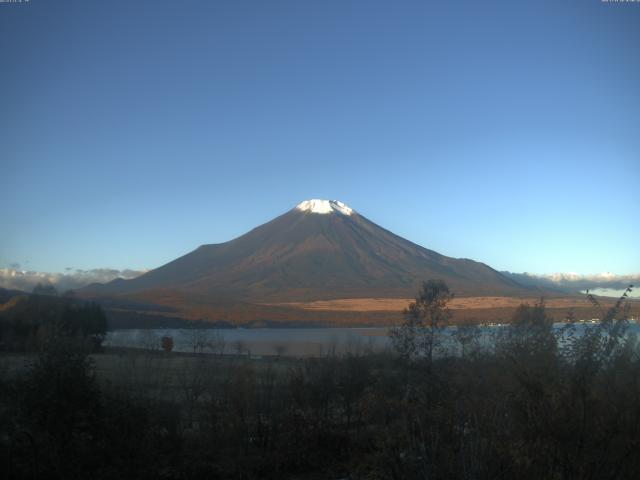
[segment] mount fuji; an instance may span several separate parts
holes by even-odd
[[[247,318],[270,317],[296,317],[283,304],[337,299],[398,298],[411,298],[423,281],[431,278],[444,279],[457,296],[531,296],[532,290],[486,265],[469,259],[451,258],[408,241],[377,225],[341,201],[312,199],[304,201],[285,213],[237,238],[224,243],[203,245],[189,253],[131,280],[118,279],[106,284],[92,284],[81,291],[82,296],[117,299],[158,304],[208,319],[226,319],[234,316],[240,304]]]

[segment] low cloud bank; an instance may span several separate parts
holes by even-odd
[[[61,293],[70,289],[78,289],[93,283],[106,283],[117,278],[129,279],[134,278],[146,272],[138,270],[126,269],[122,270],[103,268],[86,270],[76,269],[69,269],[64,273],[54,273],[30,271],[23,271],[16,268],[0,268],[0,288],[13,289],[31,292],[37,284],[52,285]],[[574,293],[588,290],[608,290],[615,292],[623,290],[630,285],[635,285],[633,297],[640,296],[640,274],[618,275],[607,273],[584,275],[573,273],[534,274],[505,272],[501,272],[523,285],[541,287]]]
[[[0,268],[0,288],[20,290],[30,293],[37,284],[52,285],[61,293],[71,289],[77,289],[93,283],[105,283],[118,278],[129,279],[134,278],[146,272],[128,269],[122,270],[103,268],[87,270],[75,269],[69,269],[64,273],[54,273],[30,271],[23,271],[13,268]]]
[[[525,272],[525,273],[502,272],[523,285],[543,287],[573,292],[573,293],[587,290],[601,290],[620,291],[625,289],[630,285],[635,285],[634,292],[634,296],[640,295],[640,273],[627,275],[617,275],[610,273],[604,273],[588,275],[584,275],[575,273],[558,273],[538,275]]]

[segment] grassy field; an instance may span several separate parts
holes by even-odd
[[[251,304],[231,304],[224,306],[210,304],[204,301],[196,307],[185,304],[170,312],[162,311],[152,312],[160,318],[178,317],[189,320],[212,319],[226,319],[232,324],[250,327],[287,325],[292,326],[388,326],[400,324],[403,319],[401,312],[412,302],[413,298],[340,298],[302,302],[286,302]],[[518,306],[523,303],[534,305],[539,301],[540,297],[496,296],[478,296],[474,297],[455,297],[449,304],[452,314],[452,323],[478,323],[505,322],[511,317]],[[583,295],[544,298],[547,312],[556,322],[565,319],[569,311],[573,311],[577,318],[590,319],[598,316],[588,299]],[[640,316],[640,300],[629,299],[630,314],[636,317]],[[616,302],[614,298],[598,298],[604,309],[609,308]],[[163,297],[153,300],[160,304],[171,305],[168,299]],[[132,313],[122,310],[123,315]]]
[[[612,479],[632,478],[640,467],[636,452],[640,434],[640,361],[636,340],[615,336],[615,324],[605,324],[591,336],[577,337],[573,343],[557,345],[549,318],[542,323],[520,324],[499,337],[495,349],[487,352],[468,343],[466,356],[437,358],[368,353],[302,358],[199,354],[123,349],[108,349],[88,357],[72,339],[51,344],[40,353],[0,354],[0,462],[20,474],[12,478],[57,478],[278,479],[423,479],[427,470],[437,479],[500,478],[577,478]],[[532,311],[522,310],[525,321]]]
[[[322,300],[307,302],[278,303],[270,305],[298,309],[306,312],[327,313],[340,313],[367,312],[373,315],[379,315],[381,319],[390,319],[387,325],[398,323],[402,320],[401,312],[414,300],[410,298],[353,298],[347,299]],[[467,322],[475,323],[504,322],[510,318],[519,305],[524,304],[534,305],[541,299],[533,297],[461,297],[453,298],[448,305],[453,315],[452,324]],[[586,296],[572,296],[545,299],[546,312],[556,321],[561,321],[565,319],[569,311],[573,312],[578,319],[589,319],[600,316]],[[640,300],[629,299],[628,303],[630,308],[630,315],[640,317]],[[601,298],[601,303],[604,311],[615,303],[615,299]]]
[[[178,353],[174,352],[168,353],[138,349],[112,349],[106,348],[104,353],[89,354],[98,381],[104,386],[122,389],[155,392],[163,391],[168,394],[184,388],[186,380],[196,375],[214,383],[221,380],[225,373],[238,367],[250,367],[258,372],[271,369],[283,372],[300,362],[296,358],[275,356],[257,358],[244,355],[225,355]],[[37,353],[0,353],[0,377],[10,379],[18,378],[27,372],[37,359]]]

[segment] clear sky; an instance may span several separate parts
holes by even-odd
[[[337,198],[389,230],[443,254],[480,260],[498,269],[520,272],[636,273],[640,265],[640,3],[604,3],[599,0],[559,1],[265,1],[32,0],[22,3],[0,3],[0,266],[45,271],[101,267],[142,269],[156,267],[203,244],[227,241],[311,198]]]

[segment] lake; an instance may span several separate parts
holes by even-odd
[[[117,330],[108,332],[104,346],[158,349],[161,344],[161,338],[165,336],[172,337],[174,344],[173,351],[184,352],[202,351],[206,353],[220,353],[224,343],[224,354],[236,354],[240,351],[255,355],[318,356],[333,352],[338,353],[361,350],[366,348],[379,351],[390,347],[390,340],[388,336],[388,328],[258,328],[252,329],[237,328],[233,329],[146,329]]]
[[[171,337],[174,343],[173,351],[186,352],[239,354],[249,354],[253,356],[273,355],[296,356],[320,356],[330,353],[341,354],[347,352],[380,351],[391,348],[391,341],[388,335],[390,328],[379,327],[375,328],[263,328],[247,329],[243,328],[227,329],[136,329],[109,331],[103,345],[111,347],[139,348],[154,350],[160,349],[162,337]],[[492,345],[493,336],[501,327],[480,327],[480,343],[485,346]],[[445,348],[455,351],[460,347],[454,339],[455,327],[445,328],[446,337]],[[634,323],[629,326],[629,331],[640,335],[640,325]],[[576,331],[579,335],[590,324],[576,324]],[[556,323],[553,328],[560,329],[564,323]]]

